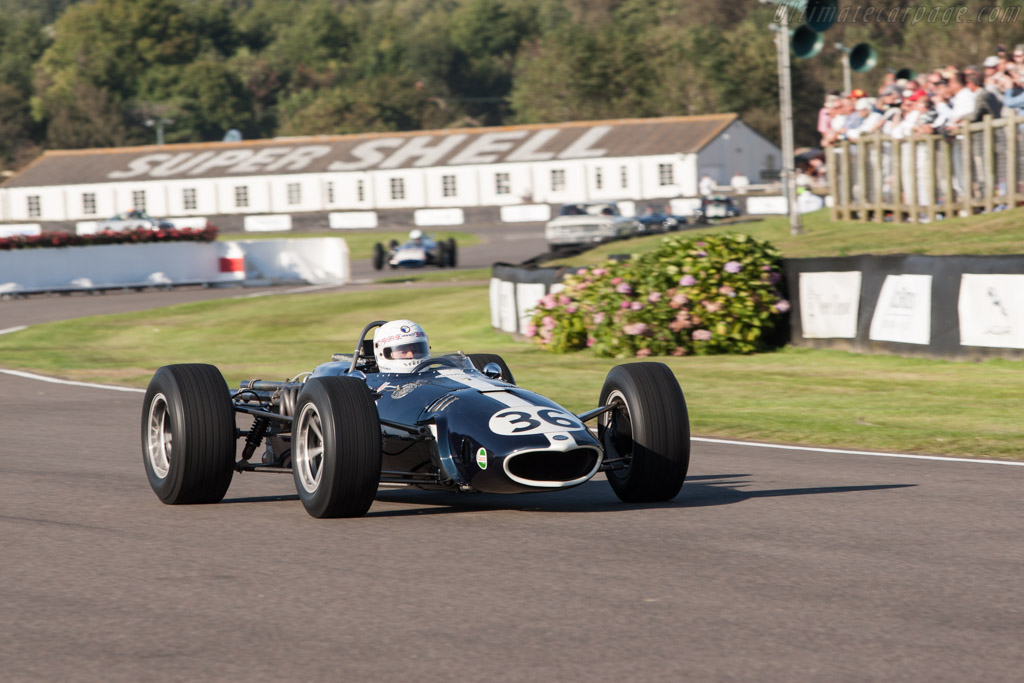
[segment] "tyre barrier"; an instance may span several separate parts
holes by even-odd
[[[490,283],[490,306],[492,327],[513,334],[521,334],[530,318],[530,310],[536,306],[539,300],[551,291],[558,291],[562,288],[561,281],[571,269],[564,267],[526,267],[500,263],[492,265],[492,275]]]

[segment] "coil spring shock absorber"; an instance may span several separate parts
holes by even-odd
[[[263,416],[256,416],[250,429],[246,437],[246,442],[241,457],[243,461],[248,461],[262,441],[270,426],[270,419]]]

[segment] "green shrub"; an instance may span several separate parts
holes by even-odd
[[[767,349],[769,334],[789,307],[789,302],[781,298],[778,285],[781,280],[778,251],[768,243],[740,234],[698,238],[666,237],[659,249],[626,261],[610,261],[600,267],[580,269],[563,281],[564,289],[548,294],[538,303],[525,333],[544,347],[559,353],[591,347],[598,356],[620,357],[725,353],[749,353]]]

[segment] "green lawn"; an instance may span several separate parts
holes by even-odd
[[[716,234],[740,232],[768,241],[790,258],[903,253],[926,254],[1024,254],[1024,207],[1009,211],[940,221],[926,224],[865,223],[853,221],[830,221],[828,209],[803,216],[805,234],[790,236],[788,217],[782,216],[748,220],[714,226],[705,226],[678,234],[687,235]],[[613,242],[576,256],[551,262],[544,265],[589,265],[601,262],[610,254],[641,253],[655,249],[664,236],[656,235],[622,242]]]
[[[412,317],[426,327],[435,351],[495,352],[504,356],[521,386],[539,391],[578,412],[594,406],[607,370],[619,361],[597,358],[587,352],[558,356],[491,330],[486,285],[421,289],[383,290],[202,302],[137,313],[95,317],[41,325],[0,337],[1,365],[81,380],[144,386],[157,366],[176,362],[209,362],[219,366],[233,386],[243,378],[285,379],[328,359],[333,352],[350,352],[360,328],[370,319]],[[1024,459],[1019,404],[1024,365],[1012,361],[955,362],[789,348],[779,352],[746,356],[660,358],[672,368],[686,393],[694,434],[809,445]]]

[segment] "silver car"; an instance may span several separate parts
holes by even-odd
[[[545,233],[546,240],[551,250],[589,245],[631,237],[641,231],[641,223],[634,218],[622,216],[615,202],[589,202],[585,203],[566,204],[560,208],[559,215],[546,224]]]

